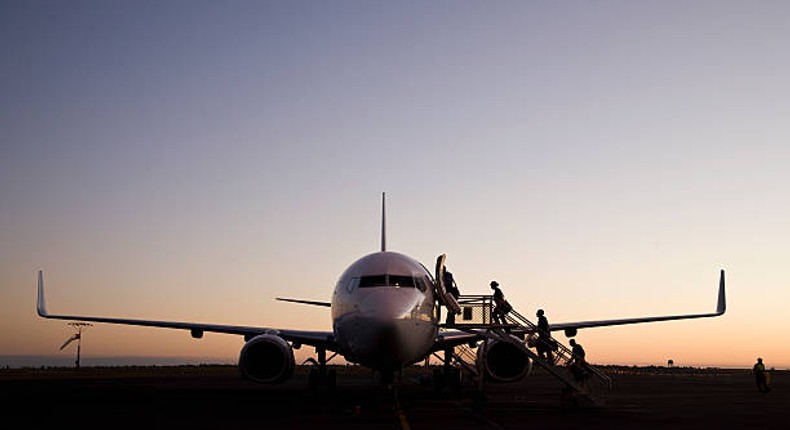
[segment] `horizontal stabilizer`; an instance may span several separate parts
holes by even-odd
[[[280,301],[296,303],[303,304],[313,305],[316,306],[331,307],[331,303],[325,302],[313,301],[296,299],[282,298],[276,298],[276,300]]]

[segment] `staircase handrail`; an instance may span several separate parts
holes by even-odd
[[[595,375],[606,384],[610,390],[612,386],[611,378],[600,370],[588,363],[587,361],[573,353],[571,349],[566,346],[562,343],[555,340],[557,346],[556,355],[553,364],[558,364],[564,358],[564,365],[570,363],[572,359],[581,366]],[[533,333],[540,333],[539,328],[522,315],[513,309],[508,315],[517,324],[528,327]],[[549,339],[553,339],[550,333],[547,333]]]
[[[495,307],[492,295],[460,295],[457,301],[461,307],[467,306],[483,308],[482,324],[490,329],[503,329],[512,334],[519,334],[527,336],[531,334],[539,334],[539,328],[527,318],[514,309],[510,310],[505,316],[505,325],[496,324],[492,321],[491,316]],[[553,359],[549,364],[556,365],[567,365],[572,360],[579,363],[587,370],[601,380],[611,389],[612,385],[611,378],[600,370],[574,354],[570,348],[555,340],[557,347],[553,354]],[[554,340],[549,331],[548,339]],[[457,323],[458,326],[463,326],[463,323]],[[528,341],[525,337],[524,342]]]

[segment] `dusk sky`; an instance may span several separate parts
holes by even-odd
[[[49,312],[304,329],[332,330],[329,309],[274,301],[276,296],[328,301],[338,277],[356,258],[379,250],[381,192],[387,192],[388,248],[411,256],[429,267],[444,252],[463,293],[487,295],[489,281],[495,278],[518,311],[531,317],[541,307],[552,322],[714,312],[720,269],[726,270],[728,311],[723,317],[581,330],[577,337],[593,363],[618,364],[749,367],[759,355],[769,368],[790,366],[790,1],[4,1],[0,2],[0,355],[74,355],[74,349],[57,350],[71,332],[65,321],[40,319],[35,312],[37,270],[44,270]],[[234,362],[243,344],[242,337],[208,333],[198,341],[186,331],[96,324],[84,335],[83,360],[101,356],[209,357]]]

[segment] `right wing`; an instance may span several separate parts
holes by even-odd
[[[46,309],[43,280],[43,271],[38,272],[38,286],[37,311],[38,315],[45,318],[81,321],[166,328],[189,330],[193,338],[201,338],[204,332],[210,332],[241,335],[247,340],[261,334],[275,334],[286,340],[302,344],[323,347],[331,351],[336,351],[333,332],[327,331],[307,331],[269,328],[249,326],[240,326],[185,322],[132,319],[90,316],[62,315],[49,314]]]
[[[550,331],[556,331],[565,330],[566,334],[573,333],[577,330],[583,328],[643,323],[663,321],[712,317],[723,315],[726,310],[725,287],[725,279],[724,270],[721,270],[716,311],[711,313],[690,314],[665,316],[642,317],[606,320],[581,321],[577,322],[557,323],[550,324]]]

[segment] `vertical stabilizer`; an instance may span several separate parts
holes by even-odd
[[[382,192],[382,209],[381,232],[381,252],[386,252],[386,219],[385,196],[385,192]]]

